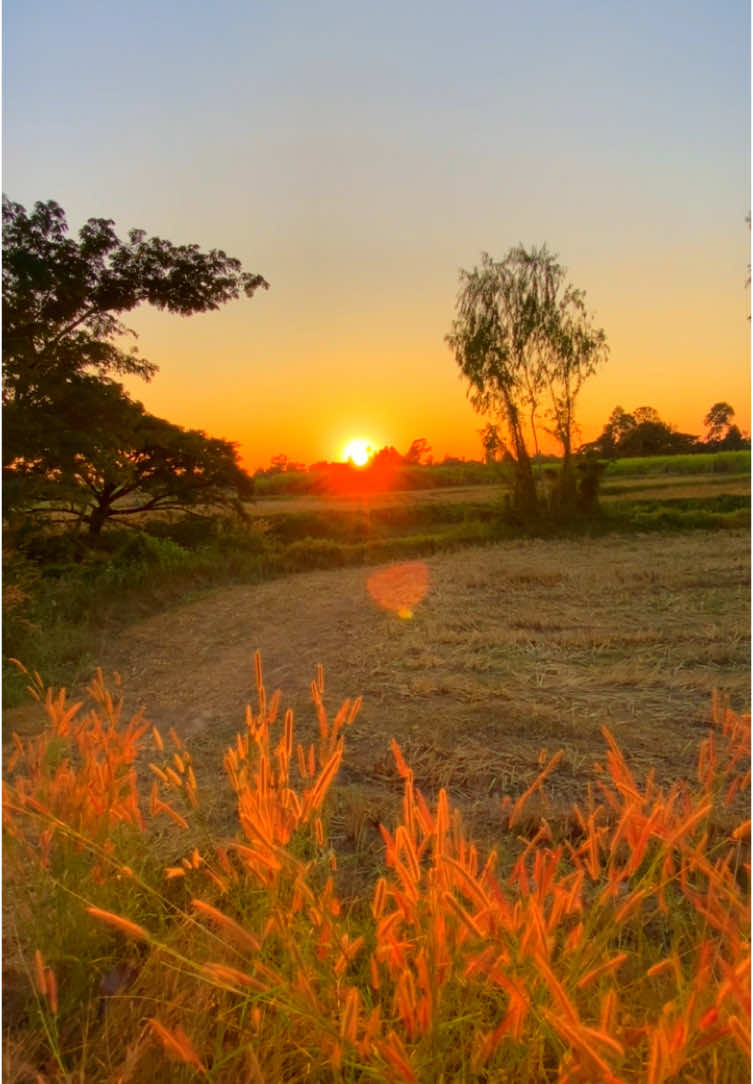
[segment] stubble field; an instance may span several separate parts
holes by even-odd
[[[709,722],[712,691],[717,688],[739,712],[749,710],[749,537],[744,531],[612,536],[596,539],[518,541],[465,550],[403,565],[400,574],[404,586],[426,579],[427,591],[408,618],[377,604],[368,588],[373,567],[306,573],[263,584],[217,590],[192,603],[134,625],[100,649],[102,666],[121,673],[127,710],[145,705],[148,717],[164,731],[171,725],[188,740],[197,767],[202,803],[220,832],[233,823],[232,801],[221,770],[222,753],[242,724],[244,705],[254,697],[253,651],[261,649],[267,689],[282,689],[283,706],[293,706],[300,737],[314,736],[315,722],[308,689],[318,663],[324,666],[327,704],[334,710],[345,697],[363,695],[363,709],[348,732],[332,832],[361,849],[377,839],[376,822],[390,819],[401,790],[388,744],[397,738],[427,798],[445,785],[477,837],[491,841],[502,823],[500,796],[518,794],[535,778],[544,750],[565,752],[549,782],[547,816],[563,817],[582,792],[604,750],[600,727],[606,723],[640,777],[653,768],[659,781],[693,776],[697,746]]]

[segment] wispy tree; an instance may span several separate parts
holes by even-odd
[[[525,429],[530,433],[534,455],[538,452],[538,427],[544,418],[564,451],[560,494],[568,505],[573,503],[575,487],[572,459],[573,438],[576,431],[575,402],[584,382],[608,356],[605,332],[595,327],[585,305],[585,294],[567,282],[566,271],[546,247],[526,249],[521,245],[511,249],[503,260],[497,262],[484,252],[480,266],[461,271],[455,318],[446,339],[467,382],[470,401],[479,412],[496,415],[505,429],[516,465],[514,501],[522,515],[534,514],[539,504]]]

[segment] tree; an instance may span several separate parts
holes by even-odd
[[[120,480],[112,483],[122,498],[122,472],[130,470],[150,493],[145,508],[166,507],[166,487],[172,488],[172,499],[190,503],[209,476],[242,482],[239,465],[224,474],[218,467],[236,459],[231,446],[152,418],[128,396],[113,375],[135,374],[149,380],[157,368],[133,350],[126,352],[117,339],[131,333],[119,317],[144,302],[183,316],[216,309],[224,302],[269,286],[261,276],[244,272],[239,262],[217,249],[203,254],[196,245],[177,245],[132,229],[125,243],[117,238],[112,220],[91,218],[79,231],[78,240],[69,237],[65,213],[55,201],[37,202],[32,212],[3,196],[3,419],[4,423],[3,464],[6,509],[54,492],[68,508],[77,505],[83,485],[110,509],[97,478],[109,479],[113,470]],[[148,457],[142,444],[149,427],[154,435]],[[156,501],[152,483],[163,486]],[[207,458],[203,469],[197,461],[203,453]]]
[[[481,440],[484,457],[484,462],[488,465],[495,463],[505,450],[505,445],[499,433],[499,427],[491,423],[487,423],[482,429],[478,430]]]
[[[418,438],[413,440],[407,453],[404,458],[404,463],[412,465],[419,465],[422,461],[431,462],[431,447],[425,438]]]
[[[392,470],[400,466],[403,462],[403,458],[394,446],[384,446],[373,455],[369,464],[369,468],[373,471],[388,470]]]
[[[660,425],[664,425],[660,416],[657,410],[650,406],[642,406],[636,408],[633,412],[633,417],[635,422],[638,426],[646,424]]]
[[[729,403],[721,401],[714,404],[704,418],[704,424],[707,428],[706,443],[713,444],[722,441],[728,433],[735,415],[735,411]]]
[[[636,422],[621,438],[618,443],[616,453],[620,457],[642,457],[656,455],[686,454],[697,450],[697,438],[693,435],[678,432],[661,419],[657,411],[649,407],[640,407],[633,412]]]
[[[144,302],[183,316],[215,309],[242,293],[250,297],[260,287],[269,288],[262,276],[244,272],[239,261],[216,249],[203,254],[195,244],[178,246],[133,228],[126,244],[116,237],[113,220],[90,218],[80,231],[78,243],[69,237],[64,210],[54,201],[36,203],[32,213],[3,196],[3,300],[5,397],[19,398],[43,391],[46,381],[91,369],[101,376],[114,372],[151,376],[156,368],[133,352],[127,354],[111,341],[117,335],[132,334],[116,317]]]
[[[578,430],[575,418],[575,404],[583,384],[607,358],[608,352],[605,331],[593,326],[586,309],[584,292],[564,282],[564,272],[556,272],[554,278],[560,280],[561,288],[554,313],[550,315],[551,325],[546,328],[546,338],[550,347],[542,370],[550,392],[550,405],[547,413],[554,425],[550,430],[562,447],[563,459],[560,489],[560,498],[568,508],[573,508],[576,500],[576,478],[572,466],[573,441]]]
[[[637,418],[633,413],[625,412],[622,407],[618,405],[614,409],[608,420],[606,428],[615,445],[619,445],[629,432],[635,428],[637,424]]]
[[[183,510],[195,507],[230,506],[242,513],[241,500],[252,495],[254,482],[239,465],[235,446],[227,441],[209,437],[199,430],[188,430],[147,413],[142,406],[122,394],[118,385],[98,386],[80,387],[74,402],[81,414],[68,420],[82,422],[76,438],[55,448],[58,467],[50,469],[42,462],[21,461],[5,471],[5,488],[22,487],[29,512],[45,516],[68,516],[79,525],[85,525],[92,536],[98,535],[107,521],[156,511]],[[87,415],[87,391],[95,388],[97,413]]]
[[[479,412],[497,414],[506,428],[515,464],[514,504],[524,516],[537,512],[538,501],[525,429],[530,431],[534,452],[538,452],[537,422],[544,398],[552,432],[563,447],[562,491],[570,500],[574,492],[571,458],[575,419],[575,401],[584,381],[608,355],[604,331],[594,328],[585,307],[585,295],[567,282],[564,269],[547,249],[515,247],[498,263],[484,252],[480,265],[471,271],[461,270],[456,317],[446,339],[464,376],[468,379],[470,401]]]
[[[624,411],[622,407],[618,405],[613,410],[602,432],[596,440],[581,446],[579,452],[586,454],[591,454],[604,458],[616,458],[620,444],[630,431],[636,427],[636,420],[633,414]]]

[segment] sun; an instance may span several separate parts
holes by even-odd
[[[359,467],[365,466],[372,454],[372,448],[369,442],[364,439],[358,438],[350,441],[345,447],[343,451],[343,458],[346,462],[349,460]]]

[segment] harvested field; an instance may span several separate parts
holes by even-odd
[[[501,822],[499,796],[519,793],[533,780],[543,750],[564,749],[564,758],[550,779],[551,815],[563,814],[579,796],[604,748],[599,728],[606,723],[638,773],[654,768],[660,781],[692,775],[695,751],[709,721],[712,689],[728,694],[735,710],[749,710],[749,537],[745,531],[723,531],[592,539],[515,541],[428,558],[428,592],[409,620],[379,606],[368,591],[369,567],[306,573],[262,584],[215,590],[195,602],[141,622],[100,647],[99,657],[105,670],[119,670],[129,711],[145,704],[150,719],[165,730],[172,725],[190,740],[205,805],[213,817],[232,813],[220,766],[222,753],[242,724],[244,706],[254,690],[252,651],[261,649],[268,692],[280,687],[284,704],[293,706],[300,737],[314,737],[314,718],[307,689],[319,662],[325,666],[327,706],[335,710],[346,696],[364,695],[363,709],[348,735],[334,831],[360,844],[380,817],[388,817],[400,790],[389,749],[390,738],[398,739],[427,797],[446,785],[478,836],[489,838]]]
[[[510,487],[504,484],[487,484],[483,485],[448,487],[420,490],[390,491],[365,495],[356,494],[337,496],[303,495],[289,496],[262,496],[247,504],[247,510],[251,516],[272,515],[280,513],[329,510],[333,512],[357,510],[364,507],[372,508],[445,503],[498,503]],[[602,482],[603,499],[609,502],[624,497],[631,499],[671,499],[677,497],[707,497],[725,494],[745,495],[751,492],[750,474],[714,474],[707,472],[694,475],[684,474],[628,477],[607,475]]]

